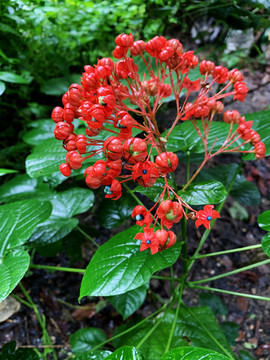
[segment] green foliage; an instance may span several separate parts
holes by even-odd
[[[227,360],[231,359],[214,351],[196,347],[191,347],[187,346],[189,347],[182,347],[176,348],[170,351],[163,356],[160,360]]]
[[[74,360],[101,360],[107,358],[108,358],[109,355],[113,353],[112,352],[107,350],[98,350],[91,352],[92,351],[88,352],[84,353],[85,354],[75,356]]]
[[[16,350],[16,343],[15,341],[11,341],[11,342],[4,344],[0,355],[0,360],[38,360],[40,359],[34,349],[30,349],[20,348]]]
[[[226,199],[227,193],[225,188],[221,182],[217,181],[206,181],[200,183],[194,182],[185,190],[180,190],[177,194],[187,203],[191,205],[196,205],[215,204],[219,203]]]
[[[269,232],[262,238],[261,245],[262,243],[262,248],[266,254],[270,257],[270,210],[268,210],[264,212],[258,217],[258,225],[263,229]]]
[[[137,288],[141,286],[150,279],[152,274],[157,271],[172,265],[178,258],[180,250],[180,246],[177,242],[173,247],[151,256],[150,250],[146,251],[140,252],[140,241],[134,239],[135,235],[142,230],[139,226],[134,226],[124,231],[119,233],[112,238],[98,249],[87,268],[82,281],[79,300],[85,296],[109,296],[121,294]]]
[[[74,354],[79,355],[86,352],[90,350],[101,342],[102,342],[106,340],[106,336],[104,332],[100,329],[91,327],[93,328],[84,328],[77,331],[73,334],[70,337],[70,342],[71,348]]]
[[[258,188],[254,184],[247,180],[245,178],[242,174],[238,174],[235,179],[229,193],[233,198],[242,204],[250,206],[259,205],[261,197]],[[238,167],[238,164],[232,163],[228,165],[221,165],[213,167],[214,168],[203,169],[198,176],[196,180],[203,181],[209,181],[215,179],[221,182],[227,188],[228,188]]]
[[[147,283],[133,290],[127,292],[123,294],[109,297],[106,297],[115,308],[123,317],[124,320],[135,312],[143,303],[145,299],[147,290],[149,286],[149,284]]]

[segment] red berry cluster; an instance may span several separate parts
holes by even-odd
[[[204,225],[209,228],[210,220],[219,216],[212,205],[208,205],[202,210],[196,212],[178,196],[167,180],[168,174],[175,171],[178,165],[178,159],[175,154],[166,150],[166,143],[172,130],[179,121],[191,121],[206,147],[205,162],[217,153],[233,151],[252,152],[259,158],[264,157],[265,149],[258,133],[251,129],[252,122],[247,121],[235,110],[225,112],[223,116],[225,122],[230,124],[230,129],[226,140],[222,147],[212,155],[207,149],[207,143],[212,121],[215,114],[221,114],[225,108],[221,101],[224,97],[233,96],[234,100],[244,101],[248,89],[243,80],[242,74],[236,69],[230,71],[209,61],[201,61],[199,68],[202,77],[192,82],[188,76],[190,71],[198,66],[199,60],[192,51],[184,52],[182,44],[176,39],[167,40],[162,36],[157,36],[147,42],[140,40],[134,42],[132,34],[119,34],[115,40],[116,46],[112,55],[119,60],[115,63],[109,58],[101,58],[95,66],[85,65],[80,84],[72,84],[62,98],[63,107],[55,107],[52,113],[52,120],[57,123],[54,132],[55,138],[62,141],[62,145],[67,151],[66,162],[60,165],[59,169],[64,176],[70,176],[72,169],[80,169],[83,162],[99,154],[99,159],[84,170],[86,184],[94,190],[104,185],[105,197],[117,200],[122,194],[122,183],[131,180],[144,187],[152,187],[158,178],[164,178],[164,188],[155,205],[149,210],[139,205],[133,210],[132,215],[140,226],[144,227],[144,232],[137,234],[136,238],[142,242],[141,251],[150,248],[152,254],[172,246],[176,240],[176,235],[169,229],[183,217],[196,219],[196,226]],[[165,138],[161,137],[155,117],[164,97],[175,96],[177,115]],[[140,78],[137,65],[132,57],[141,57],[147,72]],[[210,96],[214,83],[221,84],[226,83],[222,90]],[[72,121],[79,118],[84,126],[79,128],[76,135]],[[186,99],[181,107],[179,100],[182,89],[186,89]],[[247,142],[254,146],[253,150],[238,150]],[[187,102],[190,94],[198,91],[196,99],[192,102]],[[231,147],[240,137],[244,143],[235,148]],[[197,125],[197,118],[203,121],[203,130]],[[142,136],[134,138],[133,131],[141,132]],[[160,230],[154,231],[156,223],[160,224]],[[237,130],[232,129],[234,124],[238,124]],[[226,91],[230,86],[234,86],[232,91]],[[183,207],[191,211],[188,215]],[[150,213],[156,208],[155,215]],[[208,83],[209,75],[213,79]]]

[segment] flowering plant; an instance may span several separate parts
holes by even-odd
[[[251,184],[241,174],[242,160],[254,158],[260,159],[269,154],[269,127],[265,118],[257,119],[260,113],[243,116],[236,110],[225,110],[224,99],[229,98],[234,101],[244,101],[248,91],[242,73],[236,69],[230,70],[206,60],[199,61],[192,51],[185,52],[179,40],[157,36],[147,42],[133,40],[132,34],[121,34],[115,38],[116,46],[112,54],[116,60],[101,58],[95,66],[85,65],[80,84],[72,84],[62,98],[62,106],[54,107],[51,118],[56,124],[40,120],[38,124],[45,132],[53,124],[53,135],[57,140],[48,138],[40,140],[40,130],[32,145],[38,145],[26,160],[26,170],[31,179],[18,176],[0,190],[1,201],[12,202],[0,207],[0,226],[4,240],[0,239],[1,270],[5,280],[0,288],[0,301],[6,298],[21,280],[28,268],[83,273],[79,299],[95,296],[105,298],[126,319],[140,307],[149,293],[162,305],[147,317],[138,320],[134,318],[118,328],[109,340],[102,330],[94,327],[81,329],[70,336],[70,346],[76,359],[131,359],[166,360],[174,358],[193,360],[211,357],[217,360],[235,359],[232,349],[209,307],[188,307],[183,299],[185,290],[198,289],[269,301],[268,297],[231,291],[221,288],[200,286],[205,282],[211,282],[270,262],[266,259],[229,272],[202,279],[199,273],[193,281],[191,269],[198,259],[235,252],[260,248],[270,257],[269,232],[259,244],[205,254],[200,253],[216,221],[222,222],[222,208],[229,194],[245,200],[248,205],[258,202],[259,196],[251,196]],[[86,269],[31,264],[27,250],[33,248],[42,253],[46,247],[58,242],[73,242],[71,248],[79,247],[71,235],[73,230],[92,242],[97,249]],[[103,190],[105,198],[97,215],[101,224],[108,228],[119,225],[127,218],[135,224],[120,232],[101,245],[79,226],[79,219],[73,217],[87,211],[94,203],[94,191]],[[205,165],[217,155],[241,153],[241,162],[206,169]],[[84,188],[76,186],[64,191],[50,189],[68,177],[84,174]],[[151,278],[170,283],[168,299],[155,294],[149,284]],[[25,288],[20,284],[21,290],[36,313],[48,346],[52,345],[43,319]],[[174,100],[176,109],[173,120],[166,120],[166,127],[159,110],[163,103]],[[195,252],[190,256],[192,245],[187,236],[187,228],[197,234],[200,238]],[[258,217],[258,224],[267,232],[270,228],[269,211]],[[179,169],[186,169],[186,179],[178,179]],[[27,198],[24,188],[30,189],[31,199]],[[31,130],[26,139],[31,142]],[[17,192],[8,190],[15,185]],[[23,189],[19,194],[18,183]],[[170,267],[170,277],[166,271]]]

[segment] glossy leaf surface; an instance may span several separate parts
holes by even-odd
[[[123,317],[124,320],[132,314],[141,306],[145,299],[147,290],[149,286],[149,284],[147,283],[133,290],[127,292],[123,294],[110,297],[107,298],[109,301],[115,308]]]
[[[106,336],[104,332],[100,329],[98,328],[93,327],[89,328],[84,328],[77,331],[73,334],[70,337],[70,342],[71,348],[74,354],[81,354],[85,352],[89,351],[94,347],[100,343],[106,340]]]
[[[160,360],[227,360],[232,359],[234,358],[229,358],[218,353],[214,351],[206,349],[194,347],[188,346],[190,347],[184,347],[176,348],[170,351],[163,356]]]
[[[139,287],[148,281],[153,273],[171,265],[177,260],[180,250],[180,246],[177,242],[173,247],[151,256],[150,249],[140,252],[140,241],[134,239],[137,233],[142,231],[139,226],[134,226],[124,231],[119,233],[112,238],[98,249],[87,268],[82,281],[80,293],[80,299],[84,296],[109,296],[121,294]]]
[[[227,194],[226,190],[223,184],[217,181],[207,181],[198,183],[195,182],[190,184],[186,190],[182,190],[178,191],[178,195],[187,203],[190,205],[195,205],[216,204],[222,202],[226,198]]]

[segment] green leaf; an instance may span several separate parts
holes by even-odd
[[[143,338],[147,337],[147,341],[143,342],[140,346],[140,350],[145,359],[150,360],[154,360],[159,359],[164,354],[169,337],[172,323],[174,318],[175,312],[173,311],[168,311],[158,316],[156,319],[149,320],[135,329],[117,339],[113,340],[113,345],[116,347],[123,345],[137,346]],[[173,334],[171,345],[170,348],[173,348],[179,346],[184,346],[188,345],[187,341],[176,334]],[[117,334],[127,329],[134,324],[132,320],[130,323],[122,325],[117,329],[116,334]],[[157,322],[159,320],[159,325],[153,329]]]
[[[56,218],[51,217],[45,222],[37,226],[35,230],[30,239],[30,243],[34,245],[35,248],[41,246],[49,245],[56,242],[60,240],[69,234],[78,224],[78,219],[76,218],[69,219],[56,217]]]
[[[151,200],[154,202],[157,202],[163,190],[165,183],[164,179],[157,179],[156,183],[153,186],[149,187],[137,186],[133,191],[139,192],[140,193],[146,196]],[[168,197],[167,193],[165,193],[165,197],[163,198],[167,199]],[[169,180],[169,185],[173,187],[172,183]],[[171,194],[171,199],[174,197],[172,193]]]
[[[186,190],[182,190],[178,191],[178,195],[187,203],[190,205],[195,205],[216,204],[222,202],[226,198],[227,194],[226,190],[223,184],[218,181],[204,181],[206,182],[195,183],[191,183]]]
[[[8,268],[5,264],[1,263],[0,264],[0,274],[1,278],[0,287],[0,297],[1,301],[6,298],[9,294],[10,293],[9,291],[11,284],[12,278],[11,280],[11,275]]]
[[[202,293],[200,294],[199,295],[199,301],[200,305],[205,306],[209,306],[215,316],[221,315],[225,315],[228,313],[228,309],[227,308],[222,301],[217,295],[210,293]]]
[[[250,206],[258,205],[260,202],[260,193],[256,185],[247,180],[242,174],[238,174],[236,177],[229,194],[242,204]],[[198,181],[204,181],[215,180],[219,181],[224,184],[225,187],[228,188],[238,167],[239,164],[233,163],[228,165],[220,165],[213,168],[203,169],[200,173],[197,178]]]
[[[143,303],[145,299],[147,290],[149,286],[149,284],[147,283],[133,290],[127,292],[123,294],[110,297],[107,298],[109,301],[115,308],[123,317],[124,320],[135,312]]]
[[[268,255],[269,258],[270,256],[270,232],[266,234],[262,239],[261,243],[263,251]]]
[[[50,79],[45,82],[41,87],[40,91],[45,94],[47,95],[51,95],[55,96],[62,95],[67,91],[68,91],[69,87],[72,83],[80,83],[80,78],[81,74],[72,74],[72,76],[62,77]]]
[[[178,326],[176,331],[179,336],[185,337],[189,338],[193,346],[201,347],[213,350],[218,352],[233,359],[234,359],[232,351],[211,310],[207,307],[190,307],[182,306],[180,310],[179,316],[177,322]]]
[[[23,244],[27,241],[32,234],[35,229],[37,225],[45,221],[49,216],[51,212],[52,208],[50,202],[42,202],[35,200],[30,200],[26,201],[14,202],[10,204],[0,206],[0,231],[1,235],[0,244],[0,256],[3,256],[6,250]]]
[[[270,155],[270,131],[269,122],[270,114],[270,110],[266,110],[268,111],[264,111],[247,114],[245,116],[246,121],[254,120],[253,121],[252,129],[258,132],[261,138],[261,141],[265,143],[266,149],[266,156]],[[244,154],[243,157],[244,160],[251,160],[255,159],[255,158],[254,154]]]
[[[6,175],[7,174],[16,173],[19,171],[11,169],[6,169],[0,168],[0,176]]]
[[[95,350],[97,351],[89,352],[85,353],[81,355],[75,356],[74,360],[101,360],[107,358],[113,352],[106,350]]]
[[[181,150],[186,151],[191,151],[197,153],[204,153],[204,145],[201,140],[197,132],[190,121],[185,121],[175,127],[170,134],[166,146],[168,151],[177,152]],[[230,125],[223,122],[212,122],[211,128],[208,139],[208,150],[210,150],[214,142],[213,152],[219,149],[226,139],[227,135],[229,131]],[[202,132],[202,120],[197,120],[198,125]],[[168,130],[161,134],[164,138],[166,135]],[[237,141],[236,144],[240,144]]]
[[[270,210],[267,210],[259,215],[257,221],[259,226],[263,229],[267,231],[270,231]]]
[[[74,354],[82,354],[86,352],[91,350],[94,347],[100,343],[106,340],[106,336],[104,332],[100,329],[98,328],[93,327],[89,328],[84,328],[77,331],[75,333],[70,336],[70,345],[72,350]]]
[[[22,250],[12,250],[14,251],[9,253],[2,259],[2,263],[0,265],[0,276],[1,280],[0,291],[0,302],[6,298],[12,291],[23,277],[27,270],[29,266],[30,261],[30,257],[27,253]]]
[[[255,360],[254,357],[251,356],[248,352],[244,350],[240,350],[239,353],[240,357],[239,360]]]
[[[26,159],[26,171],[28,175],[32,178],[36,178],[42,176],[50,175],[55,172],[59,171],[59,165],[65,161],[66,155],[66,150],[61,147],[58,140],[54,139],[48,139],[35,148],[33,153],[29,155]]]
[[[89,208],[93,206],[94,200],[94,193],[89,189],[84,189],[77,187],[72,188],[72,189],[57,193],[52,192],[45,195],[47,200],[50,200],[53,208],[50,218],[45,222],[39,225],[35,230],[31,237],[30,242],[34,244],[35,247],[48,245],[56,242],[69,234],[78,224],[78,219],[71,217],[81,213],[86,212]]]
[[[131,215],[132,211],[137,204],[133,198],[130,195],[126,194],[116,201],[112,201],[111,199],[106,199],[102,200],[99,206],[99,209],[97,213],[99,224],[105,228],[110,229],[118,226],[122,224],[126,219],[131,219]]]
[[[36,353],[34,349],[29,349],[19,348],[16,352],[16,341],[12,341],[3,345],[1,354],[0,355],[0,359],[3,360],[38,360],[40,359],[38,355]]]
[[[122,360],[126,359],[131,360],[143,360],[143,359],[140,353],[135,347],[129,346],[125,346],[116,350],[113,354],[110,355],[105,359],[110,360]]]
[[[135,235],[143,230],[138,226],[134,226],[124,231],[119,233],[112,238],[98,249],[87,268],[82,281],[79,300],[84,296],[111,296],[121,294],[139,287],[149,280],[154,272],[170,266],[177,260],[180,250],[180,244],[176,243],[173,247],[151,256],[150,250],[140,252],[140,241],[134,239]]]
[[[24,142],[31,145],[37,146],[42,142],[45,140],[50,139],[54,139],[54,129],[56,124],[51,120],[44,119],[42,120],[36,120],[35,123],[35,128],[27,132],[23,137]]]
[[[6,88],[6,86],[4,82],[0,81],[0,96],[5,92]]]
[[[9,181],[5,182],[0,188],[0,201],[3,202],[18,200],[22,198],[28,198],[36,192],[37,181],[36,179],[32,179],[28,176],[25,174],[21,175],[18,175]]]
[[[233,322],[225,321],[220,324],[221,328],[230,346],[234,346],[236,345],[236,341],[235,341],[238,336],[238,331],[240,326],[237,323]]]
[[[189,347],[182,347],[176,348],[170,351],[163,356],[160,360],[227,360],[232,359],[232,357],[228,357],[211,350],[201,348],[193,347],[187,346]]]
[[[29,84],[32,80],[32,78],[31,77],[27,79],[19,75],[14,74],[14,73],[3,71],[1,71],[0,74],[0,80],[2,80],[6,82],[22,84]]]

